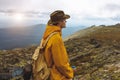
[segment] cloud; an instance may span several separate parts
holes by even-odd
[[[119,16],[111,17],[112,20],[116,21],[120,21],[120,16],[118,15]]]
[[[104,10],[102,11],[105,11],[106,17],[108,14],[109,18],[110,19],[116,21],[120,21],[120,4],[116,3],[112,3],[108,4],[104,6]]]
[[[55,10],[61,10],[65,11],[66,14],[70,14],[71,18],[69,19],[71,23],[72,22],[74,21],[74,23],[82,21],[84,22],[95,21],[93,22],[100,21],[113,20],[117,21],[119,20],[120,10],[120,0],[89,0],[56,0],[58,1],[50,0],[0,0],[0,16],[1,18],[1,14],[7,16],[5,15],[9,16],[13,15],[15,13],[21,13],[28,17],[29,18],[36,19],[40,18],[42,22],[42,20],[46,20],[46,23],[49,18],[50,13],[54,11]],[[109,24],[109,21],[108,22]]]
[[[0,9],[19,9],[23,7],[23,5],[25,9],[25,5],[28,0],[0,0]]]
[[[43,12],[37,11],[21,11],[9,10],[0,10],[0,13],[5,15],[9,15],[9,16],[13,15],[17,13],[19,13],[23,14],[28,17],[42,17],[47,16],[51,13],[47,12]]]
[[[113,11],[120,11],[120,4],[107,4],[105,7],[106,10]]]

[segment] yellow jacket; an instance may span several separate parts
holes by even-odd
[[[61,80],[72,79],[73,77],[73,71],[71,67],[70,66],[67,53],[63,42],[62,40],[61,33],[61,28],[57,26],[49,26],[47,25],[45,32],[43,36],[44,41],[42,42],[44,43],[47,37],[53,32],[58,32],[58,33],[53,35],[49,40],[46,46],[45,51],[45,58],[48,66],[51,67],[51,71],[49,72],[51,72],[50,76],[50,80]]]

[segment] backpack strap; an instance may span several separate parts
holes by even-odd
[[[33,60],[37,60],[37,59],[39,55],[39,52],[44,50],[46,45],[48,41],[53,35],[58,33],[59,32],[54,32],[50,34],[47,38],[44,44],[43,43],[43,37],[40,43],[40,47],[39,45],[35,50],[34,55],[33,53],[32,58]]]
[[[48,41],[53,35],[58,33],[59,32],[54,32],[50,34],[47,38],[44,44],[43,43],[43,37],[40,43],[40,49],[46,48],[44,47],[46,46]]]

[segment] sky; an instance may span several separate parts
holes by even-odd
[[[101,25],[111,25],[115,24],[120,23],[120,0],[0,0],[0,26],[2,26],[6,24],[10,24],[9,26],[13,24],[13,25],[22,24],[30,25],[39,24],[46,24],[49,19],[49,16],[53,11],[58,10],[63,10],[65,13],[70,15],[71,17],[71,18],[67,20],[67,25],[70,26],[84,26]]]

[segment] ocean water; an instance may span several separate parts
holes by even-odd
[[[11,49],[18,48],[22,48],[27,47],[33,45],[39,45],[41,39],[45,29],[45,25],[41,24],[39,25],[38,25],[27,27],[18,27],[4,28],[0,28],[0,50]],[[84,27],[68,27],[62,30],[62,35],[64,39],[66,37],[81,29],[82,28]]]

